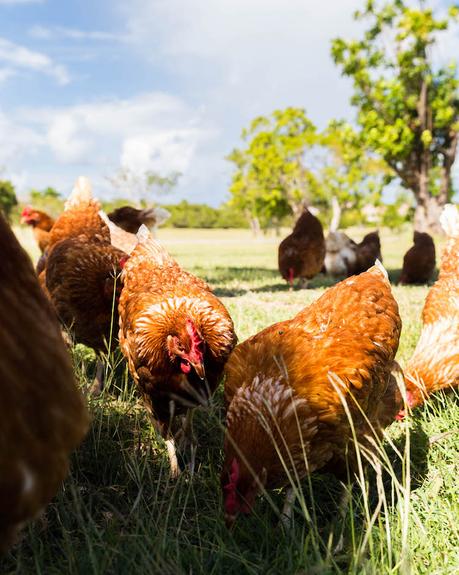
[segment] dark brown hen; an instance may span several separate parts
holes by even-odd
[[[293,286],[293,282],[295,278],[299,278],[303,286],[307,285],[307,280],[311,279],[321,271],[324,265],[325,251],[325,243],[322,225],[318,219],[306,208],[297,221],[291,234],[280,243],[278,251],[278,263],[281,276]]]
[[[431,278],[434,272],[436,262],[434,241],[429,234],[415,231],[413,237],[414,244],[406,253],[403,260],[403,266],[400,278],[400,284],[404,285],[409,284],[420,284],[427,283]]]
[[[355,267],[353,271],[354,274],[359,274],[367,270],[375,264],[376,260],[383,261],[382,256],[380,239],[378,230],[365,235],[362,241],[356,245],[356,258]]]
[[[75,383],[70,360],[54,312],[41,290],[30,260],[5,222],[0,216],[0,247],[2,255],[0,259],[0,347],[1,351],[0,372],[1,389],[0,394],[0,548],[4,549],[12,543],[18,530],[29,520],[36,516],[55,494],[68,471],[69,455],[81,441],[86,432],[89,420],[83,399]]]

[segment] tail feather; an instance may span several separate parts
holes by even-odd
[[[381,273],[382,273],[386,280],[388,280],[389,279],[387,270],[386,269],[379,259],[377,259],[375,260],[375,264],[372,269],[376,269]]]
[[[171,215],[169,211],[163,208],[159,207],[154,207],[150,208],[146,208],[140,211],[140,217],[143,221],[154,220],[154,225],[158,226],[168,219]]]
[[[65,210],[69,210],[82,204],[89,204],[93,200],[92,191],[92,187],[90,181],[87,177],[81,176],[77,178],[74,188],[65,204]]]
[[[108,227],[110,232],[111,245],[123,251],[127,254],[130,255],[138,243],[136,235],[126,231],[118,226],[108,218],[108,216],[103,210],[99,210],[99,215]]]
[[[144,249],[154,261],[160,265],[164,265],[166,263],[175,263],[175,261],[161,244],[156,240],[154,238],[146,226],[142,224],[139,229],[136,235],[137,235],[138,246],[142,246]]]
[[[446,204],[440,216],[440,222],[443,229],[446,235],[450,237],[459,237],[459,212],[457,208],[454,204]]]

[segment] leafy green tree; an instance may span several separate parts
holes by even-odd
[[[364,202],[378,203],[388,174],[388,169],[385,163],[374,155],[366,152],[360,135],[348,123],[333,120],[321,134],[308,119],[304,110],[295,107],[275,111],[269,118],[261,117],[256,118],[242,136],[247,145],[244,149],[236,149],[227,157],[235,166],[230,190],[232,197],[230,203],[246,214],[255,232],[260,227],[278,226],[292,215],[296,219],[304,206],[313,203],[326,210],[331,206],[333,211],[333,227],[338,227],[341,209],[360,209]]]
[[[0,210],[4,215],[8,221],[10,221],[10,217],[13,209],[18,203],[15,192],[15,188],[11,182],[7,180],[0,180]]]
[[[316,177],[323,190],[321,196],[326,197],[333,210],[330,228],[336,230],[339,226],[342,208],[348,210],[361,210],[364,205],[370,203],[374,205],[380,204],[382,191],[387,180],[388,168],[384,161],[366,151],[361,136],[349,123],[334,120],[330,122],[328,126],[320,135],[319,141],[322,153],[316,167],[317,171]]]
[[[266,227],[277,223],[289,214],[299,214],[305,202],[311,202],[318,192],[317,182],[311,170],[306,167],[305,155],[317,142],[316,128],[307,117],[303,109],[290,107],[283,110],[275,110],[269,118],[261,116],[254,119],[247,130],[243,130],[242,138],[247,145],[244,149],[234,149],[226,158],[236,166],[230,187],[232,205],[247,214],[255,231],[258,226]]]
[[[437,230],[439,212],[452,194],[451,172],[456,155],[459,114],[458,83],[455,64],[434,66],[432,51],[440,33],[445,30],[458,18],[458,7],[451,7],[445,17],[437,17],[422,1],[419,7],[413,7],[402,0],[393,0],[382,4],[374,0],[366,0],[364,10],[355,14],[356,19],[368,19],[369,25],[361,40],[334,39],[332,46],[332,55],[344,75],[352,78],[354,86],[352,102],[358,109],[357,121],[360,127],[363,145],[383,158],[392,171],[392,177],[398,177],[405,188],[413,192],[416,202],[415,225],[418,229]]]

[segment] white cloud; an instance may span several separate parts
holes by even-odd
[[[3,81],[4,82],[16,74],[14,70],[11,68],[5,67],[7,68],[0,68],[0,85]]]
[[[18,123],[13,120],[0,110],[0,167],[5,166],[26,154],[32,154],[43,144],[44,140],[42,136],[29,126]]]
[[[45,185],[61,186],[63,181],[70,183],[79,174],[84,173],[95,179],[102,194],[112,195],[113,191],[104,177],[114,174],[121,165],[136,171],[155,170],[165,175],[173,171],[185,173],[180,185],[185,189],[200,176],[195,169],[195,159],[216,135],[215,131],[204,123],[198,111],[187,105],[181,99],[165,94],[157,92],[144,94],[133,98],[102,101],[76,106],[16,110],[10,119],[0,115],[0,165],[8,165],[13,171],[20,172],[22,166],[26,166],[30,177],[24,181],[43,181],[43,172],[48,178],[53,166],[55,173]],[[8,133],[14,133],[17,140],[15,146],[11,146]]]
[[[44,0],[0,0],[0,6],[5,5],[9,5],[13,6],[16,5],[35,4],[39,4],[44,3]]]
[[[25,47],[14,43],[4,38],[0,38],[0,61],[6,64],[13,69],[27,69],[43,73],[52,77],[59,83],[63,85],[69,83],[70,79],[68,71],[64,66],[57,64],[50,58],[46,55],[39,52],[33,51]]]
[[[357,28],[351,13],[361,4],[361,0],[346,0],[319,3],[315,0],[199,0],[188,2],[177,0],[165,0],[154,2],[147,0],[132,0],[128,8],[122,3],[131,42],[139,48],[139,53],[152,57],[156,65],[165,59],[166,65],[174,68],[186,83],[205,104],[223,118],[234,110],[239,121],[245,122],[255,114],[264,113],[288,104],[304,106],[315,121],[323,121],[348,112],[348,84],[342,80],[330,57],[330,40],[335,36],[353,34]]]
[[[165,173],[176,172],[185,173],[189,170],[200,136],[199,130],[176,129],[167,131],[161,131],[152,134],[136,135],[125,139],[121,155],[121,164],[137,173],[149,169]]]
[[[114,41],[119,42],[125,40],[123,35],[104,31],[94,30],[84,30],[60,26],[55,26],[51,27],[39,25],[34,25],[28,32],[31,37],[45,40],[58,38],[59,39],[66,39],[78,41],[82,40],[103,41]]]

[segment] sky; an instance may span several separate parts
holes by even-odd
[[[216,205],[227,199],[232,166],[223,158],[241,143],[240,132],[255,116],[288,106],[304,107],[312,121],[322,129],[331,118],[355,118],[349,103],[351,84],[341,76],[330,57],[330,40],[338,35],[347,38],[359,36],[359,25],[353,21],[352,14],[363,2],[358,0],[128,0],[0,0],[0,177],[13,179],[20,197],[25,197],[31,188],[55,187],[66,197],[78,175],[90,176],[97,196],[106,200],[117,193],[108,179],[124,167],[138,173],[151,169],[163,175],[178,170],[182,175],[173,193],[158,199],[168,203],[184,199]],[[456,32],[447,35],[439,49],[443,56],[459,53],[459,39]]]

